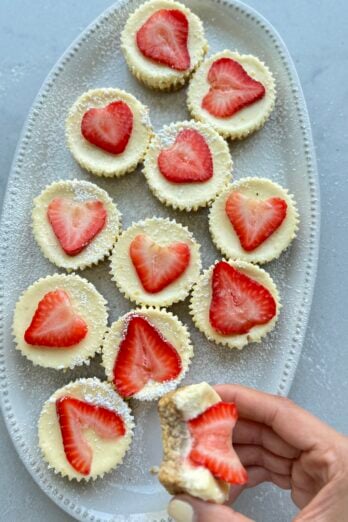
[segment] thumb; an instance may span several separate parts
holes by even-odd
[[[173,518],[175,522],[253,522],[252,520],[237,512],[225,505],[221,505],[205,502],[187,495],[180,495],[173,498],[168,505],[168,514]]]

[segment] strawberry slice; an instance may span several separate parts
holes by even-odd
[[[212,296],[209,315],[210,322],[213,328],[221,335],[233,335],[244,334],[250,331],[254,326],[267,323],[276,315],[276,303],[271,293],[262,285],[230,265],[226,262],[222,261],[215,265],[212,277]]]
[[[111,103],[103,108],[91,108],[84,114],[81,123],[81,132],[85,139],[92,144],[112,154],[119,154],[123,153],[127,145],[131,135],[133,127],[133,114],[129,106],[124,101],[116,101]]]
[[[213,175],[213,164],[212,155],[208,145],[204,137],[197,131],[193,129],[185,129],[178,133],[175,143],[170,147],[161,151],[158,157],[158,166],[161,173],[168,181],[176,183],[184,183],[201,182],[209,180]]]
[[[83,435],[83,430],[88,428],[93,429],[98,436],[104,439],[113,439],[124,436],[126,432],[124,421],[118,413],[101,406],[92,404],[70,396],[65,396],[56,400],[56,410],[59,422],[65,455],[71,466],[79,473],[83,475],[90,475],[93,456],[93,450]]]
[[[92,200],[77,202],[69,198],[61,197],[57,197],[52,200],[49,205],[47,211],[47,217],[60,244],[65,253],[70,256],[74,256],[78,254],[91,243],[91,242],[101,231],[105,225],[107,217],[107,212],[102,202],[98,200]]]
[[[225,209],[228,217],[237,235],[244,250],[249,251],[253,251],[274,233],[280,226],[286,217],[287,209],[287,205],[286,201],[278,197],[272,197],[266,200],[259,200],[255,198],[249,197],[234,190],[229,196],[226,201]]]
[[[43,346],[49,348],[65,348],[73,346],[77,344],[87,335],[88,329],[86,322],[74,312],[69,296],[66,291],[59,289],[46,293],[39,303],[31,322],[24,335],[25,342],[31,345],[38,346]]]
[[[157,293],[180,277],[189,265],[190,259],[190,251],[189,247],[186,243],[180,242],[173,243],[167,246],[161,246],[153,241],[150,237],[140,234],[134,238],[131,243],[129,251],[131,259],[143,287],[146,292],[153,293]]]
[[[177,378],[181,371],[182,367],[181,359],[177,351],[147,319],[139,315],[133,315],[130,319],[123,339],[120,344],[113,371],[114,379],[114,384],[119,394],[124,397],[130,397],[142,389],[147,383],[151,379],[157,382],[165,382]]]
[[[195,464],[201,465],[207,468],[214,476],[231,484],[245,484],[248,479],[247,473],[232,446],[232,433],[238,417],[236,406],[232,403],[218,402],[210,407],[197,417],[187,422],[192,441],[191,451],[188,458]]]
[[[211,86],[208,92],[203,99],[202,103],[202,107],[214,116],[222,118],[230,117],[245,107],[250,105],[263,98],[266,91],[264,86],[259,82],[250,77],[240,63],[230,58],[220,58],[211,65],[207,78],[208,81]]]
[[[187,18],[184,13],[179,10],[173,9],[160,9],[150,16],[138,31],[136,35],[136,40],[138,48],[144,56],[153,60],[158,63],[166,65],[178,71],[184,71],[190,68],[190,57],[187,44],[188,39],[189,25]]]

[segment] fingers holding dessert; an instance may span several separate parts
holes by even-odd
[[[230,484],[245,484],[247,480],[247,472],[243,467],[232,445],[234,427],[238,417],[236,405],[232,403],[223,402],[217,393],[209,384],[203,382],[199,384],[189,385],[167,394],[159,400],[158,407],[162,431],[163,453],[163,459],[159,469],[158,477],[160,481],[170,494],[186,493],[210,502],[223,503],[228,500]]]

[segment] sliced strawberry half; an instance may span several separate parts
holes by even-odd
[[[150,16],[138,31],[136,35],[137,46],[143,55],[148,58],[179,71],[184,71],[190,68],[190,57],[187,44],[188,39],[189,25],[187,18],[182,11],[174,9],[160,9]]]
[[[253,251],[274,233],[278,229],[285,219],[287,211],[287,205],[286,201],[278,197],[272,197],[266,200],[261,200],[247,196],[237,191],[233,191],[229,196],[226,201],[225,209],[228,217],[237,235],[244,250],[249,251]]]
[[[250,77],[240,63],[230,58],[220,58],[213,63],[210,68],[208,73],[207,80],[211,86],[208,92],[203,99],[202,103],[202,107],[214,116],[222,118],[230,117],[245,107],[254,103],[264,97],[266,91],[264,86],[259,82]]]
[[[83,116],[81,124],[81,131],[84,138],[92,144],[112,154],[119,154],[123,153],[127,145],[131,135],[133,127],[133,113],[129,106],[124,101],[115,101],[102,108],[90,108]]]
[[[163,176],[169,181],[176,183],[184,183],[201,182],[209,180],[213,175],[213,161],[210,149],[205,139],[197,130],[191,129],[186,129],[179,132],[173,145],[169,148],[162,150],[158,157],[158,167]]]
[[[247,473],[232,446],[232,432],[238,417],[236,407],[233,403],[218,402],[210,407],[197,417],[187,422],[188,428],[191,436],[192,442],[191,450],[189,454],[189,459],[195,464],[201,465],[207,468],[214,476],[231,484],[244,484],[248,481]]]
[[[56,402],[56,410],[59,422],[65,455],[71,466],[79,473],[83,475],[88,475],[90,474],[93,457],[93,450],[83,435],[83,430],[89,428],[94,430],[98,436],[104,439],[114,439],[124,436],[126,432],[125,424],[121,416],[117,413],[104,407],[92,404],[70,396],[60,397]]]
[[[215,265],[212,277],[212,296],[209,314],[210,323],[215,330],[222,335],[233,335],[244,334],[250,331],[254,326],[267,323],[276,315],[276,302],[269,290],[256,281],[230,265],[226,262],[222,261]]]
[[[67,255],[74,256],[78,254],[91,243],[91,242],[101,231],[105,225],[107,217],[107,212],[102,202],[98,200],[90,200],[81,202],[77,202],[69,198],[61,197],[56,197],[50,203],[47,210],[47,216],[55,235],[64,251]]]
[[[80,316],[76,314],[72,306],[69,296],[66,291],[59,289],[46,293],[39,303],[30,325],[25,332],[24,338],[27,344],[38,346],[43,346],[49,348],[65,348],[73,346],[77,344],[87,335],[88,327],[86,323]]]
[[[140,234],[134,238],[131,243],[129,251],[131,259],[143,287],[146,292],[153,293],[159,292],[180,277],[184,272],[188,266],[190,261],[190,248],[185,242],[177,242],[166,246],[162,246],[156,243],[148,236]]]
[[[164,382],[172,380],[178,377],[182,369],[181,359],[178,353],[172,344],[166,340],[158,330],[145,318],[139,315],[133,315],[130,319],[123,339],[120,344],[113,371],[114,379],[114,384],[118,393],[124,397],[130,397],[142,389],[147,383],[151,379],[157,382]]]

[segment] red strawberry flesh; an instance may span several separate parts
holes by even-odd
[[[188,457],[194,464],[206,467],[216,478],[221,479],[231,484],[245,484],[248,478],[245,470],[232,446],[232,433],[238,417],[236,407],[233,403],[226,403],[221,401],[209,407],[201,414],[187,423],[191,438],[191,450]]]
[[[158,167],[163,176],[169,181],[175,183],[184,183],[203,182],[209,180],[213,175],[213,161],[210,149],[204,137],[197,131],[193,129],[186,129],[179,132],[177,136],[174,144],[170,147],[161,151],[158,157]]]
[[[124,436],[126,432],[124,421],[120,415],[114,411],[102,406],[97,405],[69,396],[60,397],[56,402],[56,410],[60,427],[65,455],[71,466],[79,473],[86,476],[90,475],[93,457],[93,450],[83,435],[83,430],[88,429],[94,430],[97,435],[104,439],[115,439]]]
[[[69,348],[81,342],[87,334],[88,328],[86,322],[74,312],[69,296],[66,291],[59,289],[46,293],[39,303],[32,319],[31,323],[25,332],[24,338],[26,343],[36,346],[42,346],[46,348]]]
[[[140,391],[148,382],[150,379],[161,383],[172,380],[178,377],[182,369],[181,359],[178,353],[172,344],[164,338],[160,332],[145,317],[138,315],[132,315],[129,321],[123,338],[120,344],[113,371],[115,388],[122,397],[129,397]]]
[[[50,203],[47,210],[47,216],[56,237],[65,253],[70,256],[75,256],[85,249],[102,230],[106,224],[107,216],[107,212],[102,202],[98,200],[90,200],[78,202],[66,197],[56,197]]]
[[[266,92],[265,87],[259,82],[250,77],[240,63],[230,58],[221,58],[212,63],[208,73],[207,80],[210,85],[210,89],[202,101],[202,107],[215,117],[222,118],[230,117],[242,109],[258,101],[263,98]]]
[[[149,293],[155,293],[159,292],[178,279],[188,267],[190,260],[190,248],[186,243],[180,242],[173,243],[167,246],[162,246],[154,242],[151,238],[146,235],[140,234],[134,238],[131,243],[129,251],[131,259],[144,290]]]
[[[233,191],[229,196],[226,201],[225,209],[228,217],[239,239],[242,246],[245,251],[253,251],[265,241],[278,229],[285,219],[287,211],[287,205],[286,201],[278,197],[272,197],[266,200],[261,200],[247,196],[237,191]]]
[[[138,48],[145,57],[151,59],[156,62],[167,66],[178,71],[186,71],[190,66],[190,57],[187,46],[189,29],[189,24],[185,15],[182,11],[174,9],[162,9],[157,11],[149,17],[136,34],[136,40]]]
[[[109,153],[117,155],[123,153],[127,146],[133,129],[133,114],[129,106],[124,101],[115,101],[102,108],[90,108],[83,116],[81,124],[81,132],[85,139],[93,145],[102,149]]]
[[[210,322],[215,331],[222,335],[239,335],[248,333],[255,326],[265,324],[269,322],[276,314],[276,302],[269,290],[259,283],[236,268],[233,267],[226,262],[222,261],[216,264],[213,270],[212,281],[212,295],[209,313]]]

